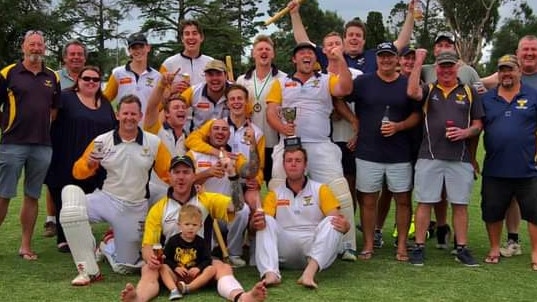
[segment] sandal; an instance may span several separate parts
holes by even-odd
[[[408,262],[409,260],[409,256],[406,254],[404,254],[396,253],[395,258],[396,261],[403,262]]]
[[[38,259],[38,255],[35,253],[31,251],[24,252],[19,250],[19,257],[23,259],[23,260],[30,261],[34,261]]]
[[[537,272],[537,264],[536,262],[532,262],[531,265],[531,270],[535,272]]]
[[[501,259],[500,255],[487,255],[485,259],[484,258],[484,263],[489,264],[499,264]]]
[[[373,255],[373,251],[363,251],[359,253],[358,258],[360,258],[362,260],[369,260],[371,259]]]

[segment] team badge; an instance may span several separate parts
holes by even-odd
[[[465,94],[461,94],[457,93],[455,96],[456,100],[454,101],[458,104],[465,104],[465,100],[467,97],[467,95]]]
[[[517,102],[517,106],[514,108],[519,109],[528,109],[527,104],[528,100],[526,99],[519,99],[515,102]]]
[[[254,104],[253,108],[254,112],[258,113],[259,112],[260,112],[262,108],[260,104],[260,102],[259,104],[258,102]]]
[[[312,196],[304,196],[303,199],[303,206],[310,206],[312,203]]]
[[[142,149],[142,155],[144,156],[148,156],[149,154],[149,147],[144,146]]]
[[[154,82],[154,78],[149,77],[147,78],[146,79],[146,86],[151,87],[155,86],[153,85],[155,81]]]
[[[52,88],[52,82],[49,80],[45,80],[44,85],[45,86],[50,88],[51,86]]]
[[[434,94],[431,98],[431,100],[435,101],[439,101],[439,98],[437,94]]]

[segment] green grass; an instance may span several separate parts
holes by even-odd
[[[283,271],[283,282],[280,286],[269,289],[269,301],[429,301],[535,301],[537,297],[535,286],[537,279],[537,274],[530,271],[529,245],[525,223],[522,224],[521,232],[524,255],[508,259],[502,258],[500,265],[483,265],[474,269],[464,267],[454,261],[454,257],[447,252],[434,249],[434,240],[428,243],[426,265],[420,269],[405,263],[399,263],[394,260],[394,253],[389,236],[392,230],[390,226],[385,228],[386,246],[377,250],[372,260],[352,263],[337,260],[331,268],[318,274],[317,278],[320,289],[314,291],[304,289],[294,283],[300,275],[299,271]],[[41,234],[45,215],[43,197],[41,201],[40,214],[34,237],[33,246],[40,257],[37,262],[28,262],[20,259],[17,255],[20,237],[20,228],[18,220],[18,213],[21,201],[19,197],[12,200],[10,211],[6,220],[0,228],[0,295],[2,301],[117,301],[121,290],[127,282],[136,282],[140,276],[125,276],[114,274],[106,264],[100,264],[105,280],[80,289],[70,286],[71,279],[77,274],[70,255],[56,252],[55,238],[43,238]],[[484,226],[480,219],[479,196],[480,180],[474,189],[470,208],[470,229],[469,244],[478,260],[482,261],[488,250],[488,242]],[[248,289],[259,279],[256,269],[249,267],[235,270],[236,278]],[[222,301],[213,287],[185,297],[185,301]],[[94,229],[99,239],[106,226],[100,225]],[[156,301],[167,301],[167,292],[163,290]],[[386,226],[393,224],[393,208]],[[358,234],[359,247],[362,235]]]

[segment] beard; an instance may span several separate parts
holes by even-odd
[[[39,63],[43,61],[44,56],[41,54],[30,54],[29,53],[28,58],[31,63]]]

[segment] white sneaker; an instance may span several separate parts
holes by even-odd
[[[504,247],[500,248],[500,252],[501,256],[506,257],[508,257],[517,256],[522,254],[521,245],[518,243],[512,240],[508,240],[508,241]]]
[[[93,282],[99,281],[103,279],[102,275],[99,272],[98,274],[93,276],[89,276],[86,272],[79,272],[79,274],[71,281],[71,285],[76,286],[86,286]]]
[[[341,256],[341,260],[346,261],[348,261],[353,262],[357,260],[357,258],[354,251],[350,250],[345,250]]]
[[[105,243],[101,241],[98,247],[96,248],[95,253],[95,258],[96,262],[100,262],[104,259],[104,255],[102,251],[105,245]]]
[[[113,271],[120,274],[130,274],[139,273],[142,267],[145,263],[143,260],[139,260],[138,262],[134,264],[124,263],[114,263],[112,266]]]
[[[240,267],[244,267],[246,264],[245,260],[244,260],[239,256],[230,256],[229,258],[231,266],[236,268]]]

